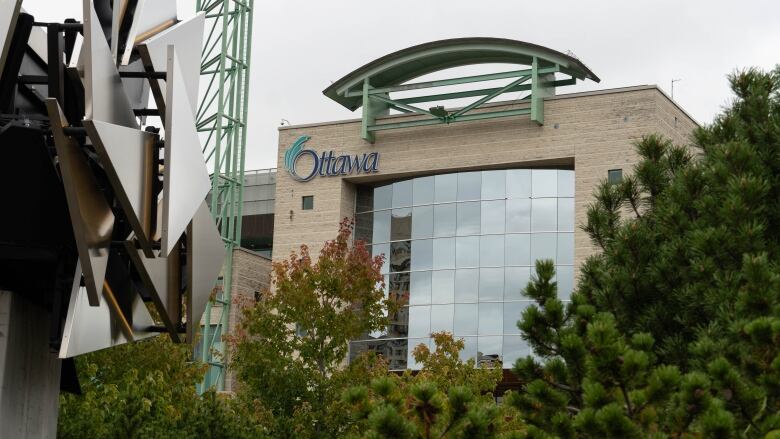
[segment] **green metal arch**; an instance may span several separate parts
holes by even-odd
[[[423,75],[450,68],[475,64],[496,63],[531,65],[536,57],[540,68],[558,66],[561,71],[581,80],[590,79],[596,82],[601,81],[590,69],[577,59],[569,55],[542,46],[516,40],[496,38],[474,37],[442,40],[422,44],[400,50],[377,59],[357,69],[338,80],[323,91],[324,94],[352,111],[363,105],[363,98],[352,93],[361,89],[366,80],[375,88],[396,86]]]

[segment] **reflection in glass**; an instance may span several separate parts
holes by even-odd
[[[428,337],[430,333],[430,305],[423,305],[419,306],[409,306],[409,338],[420,337]]]
[[[476,360],[477,354],[477,337],[463,337],[464,343],[464,349],[459,353],[459,357],[461,361],[465,362],[472,358]]]
[[[368,186],[358,185],[356,188],[356,207],[355,209],[356,213],[368,212],[373,210],[374,188]]]
[[[484,235],[480,237],[480,266],[486,267],[496,267],[504,265],[504,235]]]
[[[465,172],[457,174],[458,179],[457,184],[458,191],[457,196],[457,201],[462,201],[479,200],[481,192],[481,172]]]
[[[413,205],[432,204],[434,200],[434,177],[425,177],[415,178],[413,181]]]
[[[389,210],[376,212],[373,215],[374,221],[372,243],[380,243],[390,241],[390,222],[391,214]]]
[[[504,367],[511,367],[519,358],[524,358],[530,354],[530,349],[525,341],[518,335],[507,335],[503,337],[503,351],[502,349],[503,357]]]
[[[517,323],[521,318],[523,311],[532,303],[528,301],[521,302],[508,302],[504,303],[504,323],[503,334],[521,334],[520,330],[517,325]]]
[[[433,240],[433,269],[455,268],[455,259],[456,255],[455,248],[455,238],[438,238]]]
[[[484,364],[491,365],[502,359],[502,351],[503,337],[499,335],[497,336],[491,336],[485,337],[481,335],[478,339],[478,364]]]
[[[557,173],[558,180],[557,181],[557,197],[574,197],[575,187],[575,175],[573,170],[558,170]]]
[[[414,350],[418,345],[422,344],[430,347],[429,338],[418,338],[412,339],[411,337],[408,341],[407,360],[407,368],[413,370],[417,370],[421,369],[422,365],[416,362],[413,355]]]
[[[460,237],[456,238],[456,265],[458,268],[465,267],[477,267],[479,264],[479,236],[470,236],[468,237]]]
[[[453,303],[455,287],[454,283],[455,279],[455,270],[445,270],[441,271],[432,271],[432,303]]]
[[[479,285],[479,269],[456,269],[455,290],[455,302],[476,302],[478,297]]]
[[[367,213],[359,214],[355,214],[355,227],[354,232],[355,240],[363,241],[366,245],[370,245],[372,243],[373,235],[373,215],[372,211]]]
[[[536,232],[553,231],[557,230],[557,199],[547,198],[549,199],[532,199],[532,218],[531,231]]]
[[[411,241],[399,241],[390,243],[390,253],[389,257],[390,265],[390,272],[408,271],[410,269],[411,245]]]
[[[453,320],[454,304],[446,304],[442,305],[431,305],[431,317],[430,329],[431,333],[446,331],[452,333],[453,331]]]
[[[384,264],[382,265],[381,272],[383,274],[389,273],[390,269],[390,244],[381,244],[377,245],[373,245],[371,248],[372,256],[384,255]]]
[[[521,232],[530,232],[531,212],[531,199],[511,199],[506,201],[506,233]]]
[[[485,234],[500,233],[504,233],[505,229],[505,200],[496,200],[494,201],[483,201],[481,204],[481,233]]]
[[[476,335],[478,328],[478,304],[459,304],[455,304],[454,313],[454,336],[471,335]]]
[[[431,272],[412,272],[410,278],[410,297],[409,302],[411,305],[430,304],[431,298]]]
[[[412,205],[412,180],[408,180],[397,182],[392,184],[393,188],[392,199],[392,207],[406,207]]]
[[[573,264],[574,260],[574,233],[559,233],[557,241],[557,256],[556,263],[561,264]]]
[[[508,198],[531,198],[531,169],[518,169],[516,170],[506,170],[506,194]]]
[[[547,197],[557,197],[557,170],[553,169],[531,169],[532,179],[532,198]]]
[[[434,206],[434,236],[439,237],[454,236],[456,231],[456,204],[452,203],[453,204],[443,204]]]
[[[495,171],[483,171],[481,178],[481,199],[485,200],[496,199],[503,199],[506,195],[505,186],[506,188],[506,172],[502,170]]]
[[[407,271],[406,273],[394,273],[389,275],[388,288],[390,299],[396,301],[399,306],[408,304],[410,291],[410,275]]]
[[[478,234],[480,233],[480,202],[469,202],[467,203],[457,203],[457,234],[460,236]]]
[[[532,265],[538,260],[544,260],[549,259],[554,261],[556,256],[556,233],[539,233],[531,235],[531,253]]]
[[[556,266],[556,278],[558,285],[558,298],[561,300],[570,300],[574,284],[574,266]]]
[[[386,185],[374,189],[373,204],[373,210],[389,209],[392,205],[392,185]]]
[[[503,300],[504,292],[504,268],[480,268],[479,295],[479,301],[498,301]]]
[[[530,234],[510,234],[505,236],[505,264],[510,266],[525,265],[531,265],[530,254]]]
[[[558,210],[557,214],[558,220],[557,230],[561,231],[574,231],[574,214],[575,204],[573,198],[558,198]]]
[[[505,283],[504,300],[515,300],[528,299],[523,294],[524,289],[526,288],[530,280],[531,267],[505,267]]]
[[[432,240],[430,239],[426,239],[424,240],[416,240],[412,241],[412,259],[411,270],[428,270],[432,268],[433,257]]]
[[[457,174],[448,174],[446,175],[438,175],[434,177],[435,193],[435,202],[438,203],[455,201],[457,198]]]
[[[392,209],[390,240],[406,240],[411,239],[412,219],[412,208],[405,208],[401,209]]]
[[[433,206],[427,205],[429,206],[417,206],[412,209],[412,229],[411,234],[413,239],[431,237],[433,232]]]

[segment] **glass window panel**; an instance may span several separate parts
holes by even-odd
[[[531,210],[531,199],[510,199],[506,201],[506,233],[519,232],[530,232]]]
[[[479,301],[498,301],[503,300],[504,294],[504,268],[481,268],[479,276]]]
[[[557,197],[557,170],[553,169],[550,170],[546,169],[532,169],[532,197],[536,198],[541,197]]]
[[[436,203],[449,202],[455,201],[457,198],[457,174],[449,174],[445,175],[438,175],[434,177],[435,195],[434,199]]]
[[[411,270],[428,270],[432,268],[433,251],[432,246],[432,239],[427,239],[425,240],[416,240],[412,241],[412,257]]]
[[[431,327],[430,329],[431,333],[445,331],[453,333],[453,320],[454,304],[445,304],[443,305],[431,305]]]
[[[449,236],[454,236],[456,231],[456,206],[455,202],[450,204],[442,204],[434,206],[434,236],[438,237]]]
[[[503,337],[503,368],[511,368],[518,359],[524,358],[530,354],[530,349],[527,343],[518,335],[509,335]]]
[[[404,181],[393,183],[392,203],[392,207],[406,207],[412,205],[413,195],[412,188],[413,190],[412,179]]]
[[[388,210],[384,211],[376,212],[373,215],[373,234],[372,243],[378,243],[390,241],[390,224],[391,212]]]
[[[422,337],[428,337],[430,333],[430,305],[424,305],[420,306],[409,306],[409,338]]]
[[[505,229],[505,200],[495,200],[493,201],[483,201],[481,204],[481,233],[485,234],[496,233],[504,233]]]
[[[433,240],[433,269],[455,268],[455,260],[456,254],[455,247],[456,238],[438,238]]]
[[[373,206],[374,188],[368,186],[358,185],[356,188],[356,212],[360,213],[369,211],[373,210]]]
[[[486,363],[490,364],[502,359],[501,351],[503,342],[503,338],[500,334],[496,336],[490,336],[486,337],[482,336],[478,338],[478,363],[482,364]]]
[[[472,335],[476,335],[478,328],[478,304],[456,304],[454,307],[454,336]]]
[[[503,329],[503,303],[479,303],[479,316],[478,331],[479,335],[497,335],[502,333]]]
[[[373,210],[389,209],[392,205],[392,189],[393,185],[388,185],[384,186],[381,186],[374,189],[373,198]]]
[[[480,266],[487,267],[498,267],[504,265],[504,235],[485,235],[480,237]]]
[[[559,233],[557,240],[557,257],[556,262],[559,264],[574,264],[574,233]]]
[[[481,178],[481,199],[485,200],[494,199],[503,199],[506,195],[505,186],[506,188],[506,172],[502,170],[495,171],[483,171]]]
[[[373,212],[358,214],[355,215],[355,230],[354,235],[356,240],[362,240],[365,244],[370,245],[373,241]]]
[[[510,266],[523,265],[530,265],[530,234],[510,234],[505,236],[505,264]]]
[[[457,184],[458,190],[457,197],[457,201],[479,200],[481,193],[481,172],[464,172],[457,174],[458,179]]]
[[[444,270],[442,271],[436,271],[432,272],[432,303],[454,303],[455,275],[455,270]]]
[[[531,219],[532,217],[531,230],[533,232],[546,231],[553,231],[557,230],[557,199],[548,198],[546,199],[533,199],[532,202]]]
[[[515,300],[528,299],[523,294],[524,289],[526,288],[530,280],[531,267],[505,267],[505,283],[504,300]]]
[[[459,236],[466,235],[480,234],[480,224],[481,220],[480,215],[480,202],[469,202],[467,203],[457,203],[457,233]]]
[[[431,272],[412,272],[410,276],[410,297],[409,302],[411,305],[430,304],[431,298]]]
[[[424,177],[413,179],[413,205],[432,204],[434,200],[434,177]]]
[[[408,304],[410,291],[410,273],[394,273],[389,275],[388,290],[389,298],[397,302],[400,306]]]
[[[521,302],[508,302],[504,303],[504,325],[503,334],[521,334],[521,330],[517,327],[517,323],[521,318],[523,311],[532,303],[529,301],[525,301]]]
[[[417,206],[412,209],[412,228],[411,237],[415,239],[420,238],[427,238],[433,236],[433,206]]]
[[[455,288],[455,301],[460,303],[463,302],[476,302],[478,297],[479,285],[479,269],[456,269]]]
[[[418,345],[423,344],[429,347],[429,338],[419,338],[411,339],[411,337],[408,341],[407,360],[407,367],[412,370],[417,370],[421,369],[422,365],[416,362],[413,355],[414,350]]]
[[[561,231],[574,231],[574,209],[575,207],[574,198],[558,198],[558,210],[557,214],[558,218],[557,230]]]
[[[379,245],[373,245],[371,248],[372,256],[384,255],[385,260],[380,272],[383,274],[387,274],[390,270],[390,244],[381,244]]]
[[[574,197],[575,185],[575,175],[573,170],[558,170],[557,173],[558,180],[557,181],[557,197]]]
[[[531,194],[531,170],[527,169],[519,169],[517,170],[510,170],[506,171],[506,194],[508,198],[530,198]]]
[[[390,243],[390,254],[389,258],[390,262],[390,272],[409,271],[410,267],[411,247],[411,241],[399,241]]]
[[[460,237],[456,238],[456,265],[458,268],[465,267],[475,267],[479,266],[479,236],[471,236],[469,237]]]
[[[539,260],[555,260],[556,252],[556,233],[539,233],[531,235],[531,254],[532,264]]]
[[[574,266],[556,266],[556,279],[558,287],[558,298],[561,300],[570,300],[574,285]]]
[[[390,240],[406,240],[411,239],[412,219],[412,208],[404,208],[402,209],[393,209],[391,217],[391,227]]]
[[[464,362],[468,361],[470,359],[475,359],[476,361],[478,342],[476,337],[463,337],[464,343],[464,349],[460,351],[459,356],[460,360]]]

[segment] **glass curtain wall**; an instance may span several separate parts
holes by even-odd
[[[510,368],[516,359],[531,353],[515,323],[530,302],[521,294],[530,279],[535,259],[555,260],[560,299],[568,300],[574,284],[574,171],[557,169],[512,169],[456,173],[415,178],[377,187],[363,187],[358,189],[355,237],[369,244],[373,255],[384,254],[386,259],[383,269],[387,294],[402,304],[398,312],[390,316],[391,324],[384,331],[368,334],[350,344],[350,358],[368,350],[378,351],[390,361],[390,369],[419,368],[411,355],[418,343],[431,345],[431,332],[448,331],[465,340],[464,359],[475,358],[478,363],[502,360],[505,368]]]

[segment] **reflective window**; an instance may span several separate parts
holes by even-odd
[[[418,337],[428,337],[430,333],[430,305],[426,305],[422,306],[409,306],[409,338]]]
[[[435,202],[438,203],[455,201],[457,198],[457,184],[458,174],[449,174],[445,175],[438,175],[434,177],[435,193]]]
[[[558,230],[567,232],[574,231],[575,219],[574,211],[575,207],[574,198],[558,198],[557,214],[558,220]]]
[[[373,209],[376,210],[389,209],[392,205],[392,185],[385,185],[387,186],[378,187],[374,189],[373,204]]]
[[[457,174],[457,201],[464,201],[479,200],[481,192],[481,172],[466,172]]]
[[[510,234],[505,236],[505,264],[510,266],[527,265],[525,266],[531,265],[530,252],[530,234]]]
[[[479,236],[471,236],[469,237],[460,237],[456,238],[456,265],[458,268],[465,267],[475,267],[479,266]]]
[[[499,301],[503,300],[504,293],[503,289],[504,285],[504,268],[480,268],[479,295],[479,301]]]
[[[408,304],[410,291],[410,273],[406,272],[407,273],[394,273],[390,275],[388,285],[389,297],[397,302],[399,306]]]
[[[530,355],[530,349],[527,343],[518,335],[505,335],[503,338],[503,347],[502,351],[503,357],[503,368],[511,368],[518,359],[524,358]]]
[[[575,176],[573,170],[558,170],[557,173],[558,178],[557,185],[557,197],[575,197]]]
[[[531,198],[531,170],[527,169],[520,169],[518,170],[510,170],[506,171],[506,194],[508,198]]]
[[[506,186],[506,172],[502,170],[496,171],[483,171],[481,177],[481,200],[500,199],[505,198],[506,194],[505,188]]]
[[[411,268],[411,241],[400,241],[390,243],[390,253],[388,258],[390,263],[390,271],[394,272],[407,271]]]
[[[413,190],[412,180],[407,180],[399,182],[393,184],[392,195],[392,207],[406,207],[412,205],[413,195]]]
[[[454,336],[472,335],[476,335],[478,330],[478,304],[462,304],[455,304],[454,311]]]
[[[372,252],[372,256],[384,255],[384,263],[381,270],[381,274],[387,274],[390,270],[390,259],[391,255],[390,248],[390,244],[381,244],[379,245],[373,245],[371,249]]]
[[[521,232],[530,232],[531,214],[531,199],[510,199],[506,201],[506,233]]]
[[[456,269],[455,288],[455,302],[461,303],[466,302],[476,302],[478,298],[479,284],[479,269]]]
[[[422,177],[413,179],[413,205],[419,205],[432,204],[434,201],[434,177]]]
[[[531,231],[536,232],[557,231],[557,200],[552,198],[547,198],[543,199],[532,199],[531,216],[532,220],[531,225]]]
[[[520,330],[517,326],[517,323],[521,318],[523,311],[532,303],[524,301],[525,302],[508,302],[504,303],[504,323],[503,334],[520,334]]]
[[[486,337],[482,336],[478,338],[478,361],[480,364],[485,363],[490,364],[500,360],[502,360],[502,349],[503,337],[499,335],[497,336],[492,336]]]
[[[455,236],[456,228],[456,203],[450,204],[442,204],[434,206],[434,236],[438,237]]]
[[[480,224],[481,220],[480,215],[480,202],[469,202],[467,203],[457,203],[457,235],[461,236],[466,235],[480,234]]]
[[[393,209],[391,212],[390,240],[407,240],[412,238],[412,208],[404,208],[402,209]]]
[[[428,205],[426,206],[417,206],[412,209],[412,216],[413,220],[411,226],[411,237],[415,239],[420,238],[427,238],[433,236],[433,206]]]
[[[446,331],[452,333],[453,331],[453,320],[454,304],[446,304],[442,305],[431,305],[431,317],[430,329],[431,333]]]
[[[556,247],[556,233],[540,233],[531,235],[531,257],[533,265],[538,260],[555,260],[557,248]]]
[[[418,370],[421,368],[421,364],[417,363],[414,358],[413,353],[416,347],[421,344],[430,347],[430,338],[409,338],[408,343],[407,368],[414,370]]]
[[[390,225],[391,211],[382,211],[373,213],[373,218],[374,222],[373,227],[373,236],[372,243],[380,243],[390,241]]]
[[[556,266],[556,279],[558,287],[558,297],[562,300],[570,300],[574,285],[574,266]]]
[[[433,240],[429,239],[417,240],[412,241],[412,251],[411,270],[430,270],[433,265]]]
[[[479,316],[478,331],[479,335],[490,335],[501,334],[503,330],[503,303],[479,303]]]
[[[455,287],[455,270],[443,270],[441,271],[433,271],[431,281],[432,291],[431,304],[454,303]]]
[[[532,198],[547,197],[557,197],[557,170],[551,169],[552,170],[544,169],[534,169],[531,171],[532,179]]]
[[[355,224],[354,235],[356,240],[360,240],[369,246],[373,241],[373,212],[367,212],[369,213],[355,214]]]
[[[504,265],[504,235],[482,235],[480,241],[480,265],[484,267],[498,267]]]
[[[573,264],[574,254],[574,233],[559,233],[557,239],[557,255],[556,262],[559,264]]]
[[[505,229],[505,200],[496,200],[494,201],[483,201],[481,204],[481,233],[485,234],[504,233]]]
[[[409,301],[410,305],[431,304],[431,272],[412,272],[410,278],[410,297]]]
[[[505,277],[504,300],[517,300],[526,299],[523,293],[529,282],[530,281],[531,267],[505,267]]]
[[[464,349],[459,353],[459,357],[464,363],[470,359],[476,359],[477,355],[477,337],[464,337]]]
[[[456,252],[456,238],[438,238],[433,240],[433,268],[438,269],[455,268]]]

